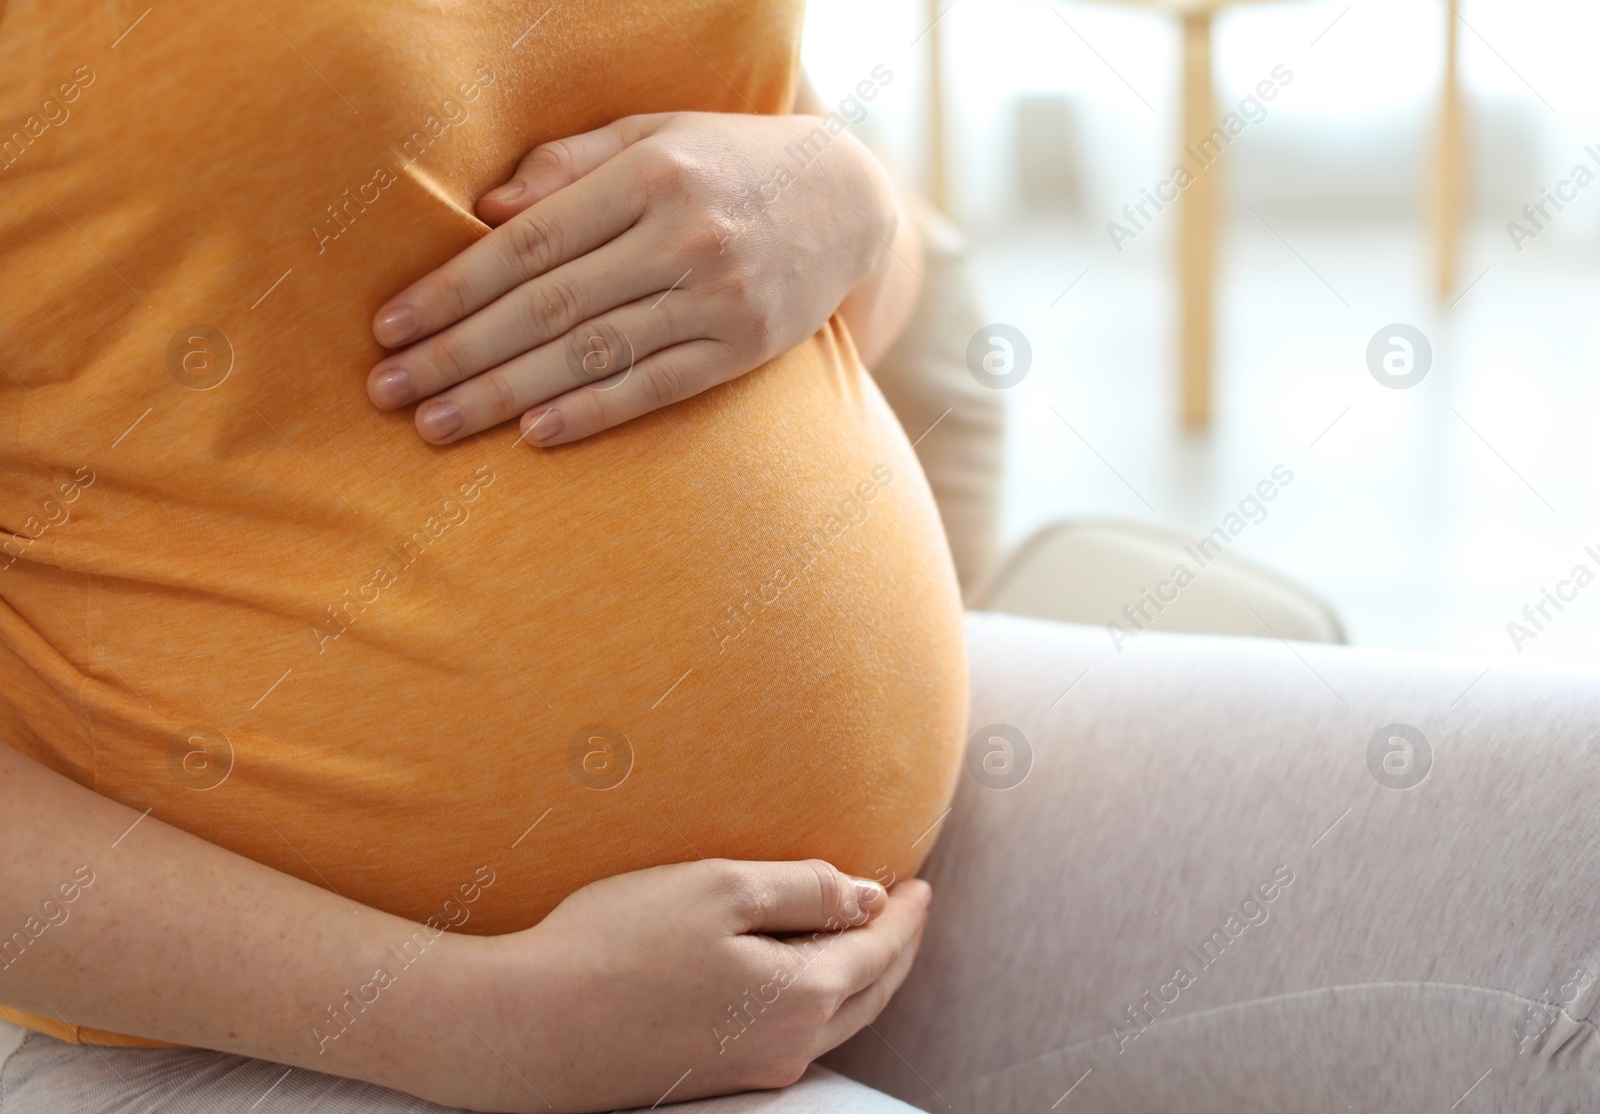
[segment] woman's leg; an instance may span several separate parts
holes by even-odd
[[[824,1062],[928,1110],[1104,1112],[1287,1110],[1600,1110],[1600,678],[1588,674],[1290,643],[1144,633],[1115,651],[1101,630],[992,616],[969,619],[975,746],[926,871],[935,895],[921,955],[910,979],[877,1023]],[[1033,751],[1007,770],[1005,732],[992,724],[1017,728]]]
[[[195,1049],[167,1050],[105,1048],[68,1044],[40,1034],[30,1034],[9,1058],[0,1055],[0,1112],[8,1114],[285,1114],[465,1114],[383,1088],[251,1058]],[[909,1114],[912,1110],[897,1100],[813,1064],[801,1080],[782,1091],[758,1092],[663,1107],[677,1114]]]

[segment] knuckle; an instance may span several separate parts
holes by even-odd
[[[459,267],[449,267],[438,272],[436,276],[439,294],[449,307],[453,318],[458,318],[472,311],[474,307],[473,295],[466,272]]]
[[[764,312],[752,311],[745,316],[742,339],[750,350],[764,355],[773,351],[778,339],[778,322],[774,316]]]
[[[714,281],[714,295],[722,299],[742,303],[748,299],[754,290],[751,277],[742,266],[734,265],[724,268]]]
[[[481,378],[487,391],[491,413],[495,421],[503,421],[518,415],[525,409],[520,402],[503,369],[497,368],[483,374]]]
[[[468,345],[458,336],[447,333],[438,338],[431,347],[430,360],[436,370],[446,382],[455,383],[462,381],[472,374],[471,357]]]
[[[579,319],[580,302],[577,294],[568,282],[551,276],[531,285],[528,303],[531,317],[538,328],[545,337],[553,336],[573,327]]]
[[[529,155],[529,162],[538,167],[546,167],[570,174],[576,165],[576,159],[572,147],[564,140],[557,139],[540,145]]]
[[[848,980],[842,971],[838,971],[819,978],[811,1004],[815,1023],[820,1026],[835,1014],[852,993]]]
[[[712,260],[727,254],[744,230],[744,226],[727,215],[711,213],[702,224],[684,234],[682,247],[683,253],[691,258],[703,260]]]
[[[783,1058],[772,1067],[772,1081],[770,1086],[776,1089],[784,1088],[792,1085],[800,1080],[809,1066],[809,1062],[802,1056],[789,1055]]]
[[[770,1054],[748,1062],[738,1074],[738,1084],[741,1090],[750,1091],[783,1089],[797,1081],[804,1070],[803,1066],[796,1072],[794,1055],[786,1050],[780,1053]]]
[[[818,906],[826,916],[841,919],[847,910],[844,896],[845,880],[839,871],[830,863],[824,860],[812,858],[805,861],[804,865],[812,871],[817,881],[819,901]]]
[[[608,429],[620,423],[621,419],[615,398],[617,392],[609,390],[592,390],[586,392],[581,396],[584,400],[582,404],[587,410],[585,427],[593,430]]]
[[[648,367],[643,377],[645,395],[652,406],[657,407],[665,406],[682,398],[684,383],[682,372],[671,364],[661,361],[657,361]]]
[[[740,266],[734,265],[726,268],[712,280],[705,296],[718,307],[721,323],[719,332],[744,350],[767,355],[777,340],[780,323],[776,315],[769,311],[762,281]]]
[[[685,324],[685,316],[692,304],[697,304],[697,292],[688,291],[681,285],[673,296],[661,299],[651,308],[652,321],[649,329],[663,346],[669,346],[682,336],[690,331]],[[685,299],[675,300],[677,292],[686,294]]]
[[[626,335],[608,321],[598,320],[583,325],[568,334],[566,349],[567,368],[576,382],[583,385],[595,383],[631,366],[633,348]]]
[[[649,195],[657,198],[680,193],[694,182],[698,173],[698,167],[695,161],[680,149],[651,143],[641,154],[647,154],[648,158],[641,173],[642,180]]]
[[[816,1054],[817,1034],[813,1028],[786,1025],[768,1038],[769,1043],[757,1062],[750,1064],[751,1088],[778,1089],[792,1085],[804,1074]]]
[[[858,1004],[852,1007],[859,1016],[864,1025],[874,1022],[886,1007],[890,999],[887,989],[875,985],[865,993]]]
[[[524,274],[542,273],[560,254],[559,230],[535,209],[529,209],[503,226],[506,239],[515,261],[523,270]]]
[[[724,859],[716,873],[715,881],[736,911],[743,918],[755,923],[764,923],[775,909],[777,896],[770,887],[753,877],[746,871],[738,869],[727,869],[736,865]]]
[[[775,315],[764,312],[751,312],[748,326],[750,341],[761,352],[771,352],[781,339],[779,320]]]

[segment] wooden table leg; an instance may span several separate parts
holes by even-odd
[[[1177,251],[1180,306],[1179,349],[1181,417],[1184,425],[1193,429],[1205,429],[1211,420],[1215,284],[1220,213],[1222,159],[1218,159],[1205,167],[1182,193]],[[1214,103],[1211,46],[1211,16],[1207,13],[1193,13],[1183,16],[1184,49],[1182,141],[1191,149],[1199,150],[1198,141],[1218,126]],[[1194,163],[1180,150],[1179,162],[1192,168]]]
[[[951,212],[948,180],[947,153],[947,117],[945,91],[942,17],[946,6],[941,0],[928,0],[924,7],[924,16],[932,26],[926,35],[927,96],[927,196],[935,207],[948,216]]]
[[[1455,287],[1459,243],[1465,205],[1464,122],[1458,67],[1459,39],[1454,0],[1445,0],[1444,11],[1446,20],[1445,67],[1433,174],[1432,207],[1435,247],[1435,283],[1440,299],[1448,299]]]

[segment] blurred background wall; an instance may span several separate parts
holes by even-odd
[[[1214,20],[1216,110],[1229,111],[1278,66],[1294,76],[1222,156],[1213,417],[1208,430],[1187,430],[1178,420],[1173,206],[1118,246],[1106,226],[1172,170],[1179,145],[1182,44],[1178,21],[1159,6],[1037,0],[811,0],[804,62],[824,100],[833,104],[879,64],[895,73],[859,130],[910,182],[930,186],[928,25],[935,11],[943,56],[947,208],[969,234],[989,320],[1022,328],[1034,350],[1031,374],[1006,394],[1010,425],[1003,521],[1011,542],[1056,518],[1131,517],[1202,535],[1279,463],[1296,476],[1266,520],[1237,539],[1235,550],[1306,584],[1336,607],[1355,643],[1577,660],[1600,653],[1600,585],[1579,591],[1529,639],[1507,628],[1582,563],[1600,574],[1600,525],[1594,428],[1600,355],[1600,182],[1586,188],[1520,245],[1507,228],[1583,163],[1600,173],[1600,101],[1592,92],[1600,11],[1577,0],[1458,3],[1459,68],[1465,119],[1465,225],[1455,287],[1442,299],[1434,289],[1428,181],[1439,119],[1448,15],[1444,0],[1294,0],[1226,6]],[[1366,360],[1373,335],[1398,322],[1418,328],[1433,348],[1430,374],[1414,388],[1396,391],[1376,382]]]

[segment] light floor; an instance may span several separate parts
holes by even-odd
[[[1516,649],[1506,626],[1581,565],[1600,577],[1600,461],[1595,448],[1600,389],[1600,268],[1577,252],[1514,252],[1501,227],[1476,228],[1466,255],[1464,283],[1483,276],[1451,312],[1443,312],[1428,290],[1425,241],[1413,225],[1261,221],[1247,210],[1229,226],[1219,298],[1216,420],[1209,436],[1182,436],[1175,417],[1174,304],[1167,244],[1140,242],[1114,254],[1103,230],[1065,222],[1035,222],[977,238],[976,261],[990,318],[1019,326],[1034,345],[1033,371],[1008,396],[1011,425],[1003,528],[1011,543],[1059,516],[1114,516],[1151,520],[1197,534],[1210,529],[1280,463],[1295,479],[1231,548],[1304,583],[1335,606],[1355,644],[1600,662],[1600,582],[1564,590],[1575,598]],[[1368,371],[1366,352],[1374,332],[1397,321],[1421,328],[1433,347],[1433,367],[1422,383],[1404,391],[1381,386]]]

